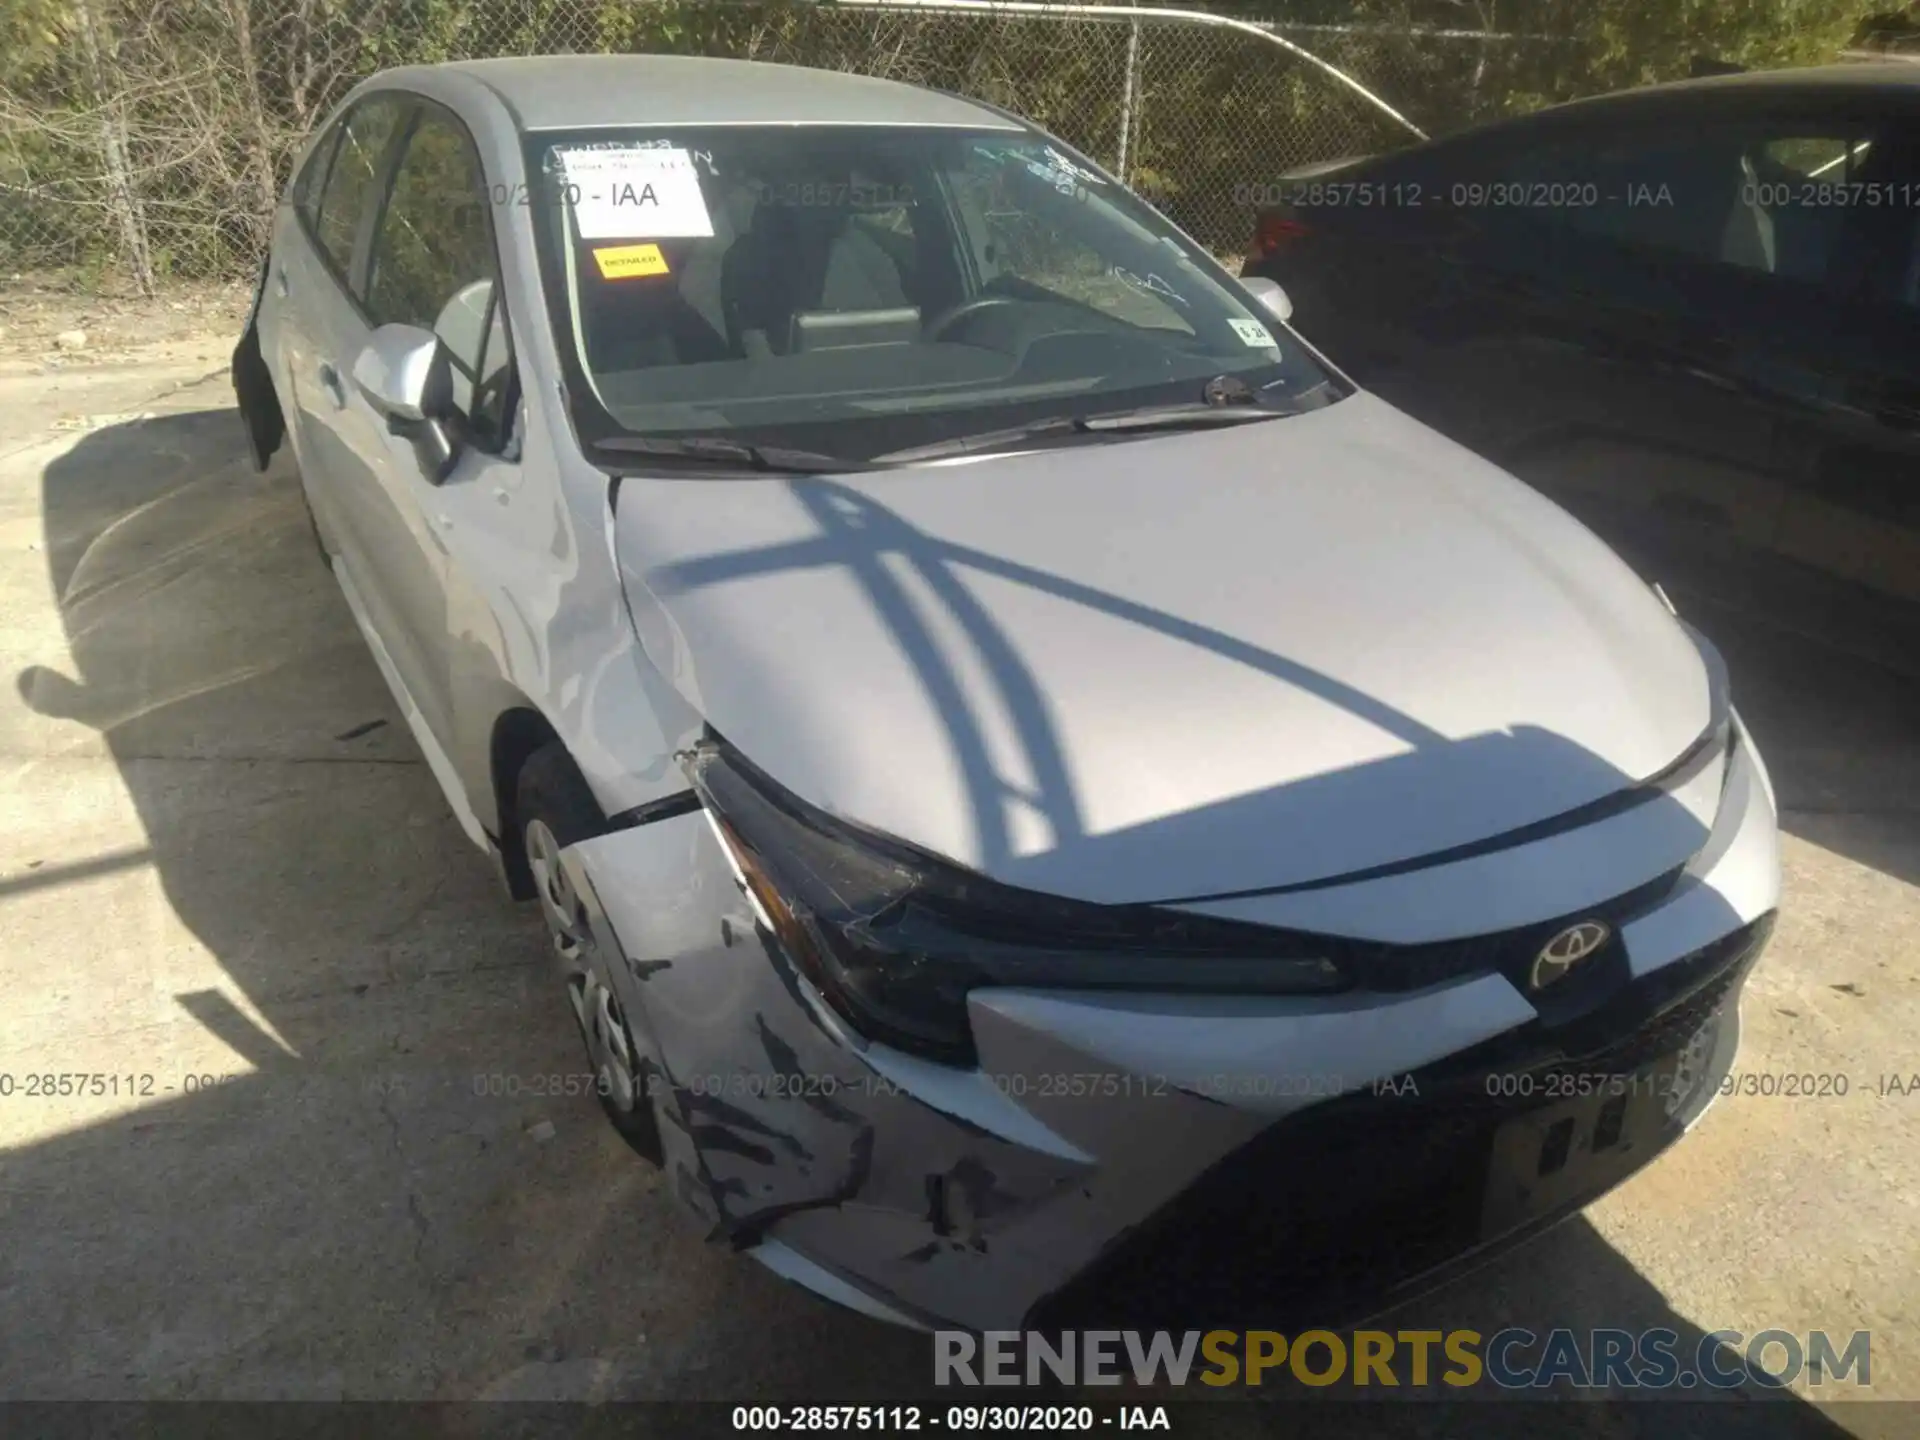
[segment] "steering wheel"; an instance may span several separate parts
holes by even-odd
[[[925,324],[922,337],[929,342],[943,341],[949,332],[974,316],[987,310],[1017,303],[1017,297],[996,293],[982,293],[951,306]]]

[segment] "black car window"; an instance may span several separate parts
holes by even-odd
[[[1860,124],[1798,120],[1663,128],[1656,131],[1572,135],[1520,150],[1490,192],[1554,228],[1671,256],[1816,284],[1826,284],[1863,176],[1871,172],[1875,135]]]
[[[1738,204],[1752,213],[1755,230],[1769,242],[1760,257],[1766,262],[1755,267],[1794,279],[1823,284],[1833,277],[1833,262],[1850,223],[1849,212],[1869,181],[1875,159],[1875,136],[1861,127],[1834,125],[1765,136],[1748,145],[1742,154],[1743,178]]]
[[[1879,136],[1868,161],[1859,165],[1850,198],[1850,225],[1833,259],[1831,271],[1835,284],[1851,298],[1878,309],[1890,302],[1909,308],[1920,308],[1920,127],[1905,125]]]
[[[511,361],[505,317],[498,300],[497,270],[481,163],[464,129],[450,117],[431,109],[424,111],[408,140],[374,236],[364,304],[374,325],[402,323],[433,331],[441,340],[451,360],[453,401],[483,444],[503,440]]]
[[[394,98],[377,98],[362,102],[346,117],[322,191],[315,226],[315,239],[337,274],[346,279],[351,273],[356,237],[373,194],[375,180],[402,111],[400,103]]]

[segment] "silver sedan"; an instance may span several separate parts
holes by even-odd
[[[705,1232],[830,1298],[900,1324],[960,1327],[1351,1319],[1569,1215],[1648,1161],[1699,1117],[1733,1059],[1741,988],[1768,935],[1779,891],[1774,798],[1712,647],[1590,533],[1535,492],[1359,389],[1294,332],[1272,281],[1242,281],[1074,148],[991,106],[870,78],[703,59],[562,57],[395,69],[359,85],[306,148],[281,208],[233,373],[258,463],[290,446],[321,550],[464,830],[544,917],[608,1119],[656,1163]]]

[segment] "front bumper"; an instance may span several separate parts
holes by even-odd
[[[969,1000],[980,1065],[957,1070],[864,1041],[824,1004],[760,929],[704,813],[586,840],[566,853],[651,1067],[669,1182],[714,1237],[755,1253],[775,1270],[839,1301],[900,1323],[985,1329],[1107,1321],[1140,1324],[1346,1321],[1538,1230],[1637,1170],[1697,1118],[1733,1060],[1739,991],[1766,938],[1779,889],[1774,804],[1763,766],[1742,733],[1716,809],[1677,882],[1618,926],[1624,953],[1616,985],[1575,1015],[1533,1006],[1509,976],[1490,970],[1411,990],[1309,999],[978,990]],[[1629,1117],[1605,1120],[1569,1077],[1639,1076]],[[1581,843],[1604,845],[1611,824],[1625,844],[1647,820],[1632,813],[1590,827]],[[1517,882],[1531,884],[1542,859],[1528,847],[1507,855]],[[1567,1164],[1535,1166],[1543,1143],[1570,1146]],[[1685,1087],[1666,1069],[1647,1069],[1685,1051]],[[1625,1125],[1624,1140],[1600,1146],[1595,1129]]]

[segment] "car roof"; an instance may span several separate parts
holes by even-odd
[[[1747,95],[1835,95],[1856,96],[1865,91],[1879,90],[1910,98],[1920,94],[1920,65],[1899,61],[1880,60],[1772,70],[1741,71],[1680,80],[1623,91],[1570,103],[1585,104],[1633,99],[1671,102],[1728,92]]]
[[[1848,109],[1879,108],[1907,112],[1920,108],[1920,65],[1897,61],[1867,61],[1823,66],[1719,74],[1618,91],[1577,100],[1496,122],[1487,129],[1566,121],[1584,123],[1618,113],[1621,118],[1705,116],[1778,104],[1795,110],[1837,106]]]
[[[487,87],[508,107],[522,130],[556,130],[618,126],[673,126],[757,124],[924,126],[1019,130],[1018,122],[997,111],[959,97],[898,82],[826,70],[762,62],[670,55],[554,55],[462,61],[386,72],[379,80],[401,86],[426,74],[467,76]]]

